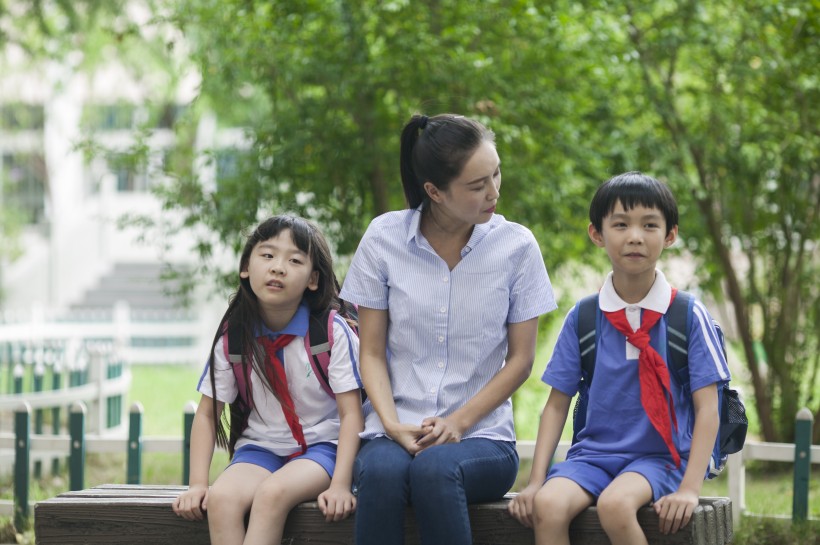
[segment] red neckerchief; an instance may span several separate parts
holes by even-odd
[[[265,368],[267,378],[274,391],[281,405],[285,418],[294,438],[301,447],[301,451],[290,456],[292,457],[306,453],[307,447],[302,428],[295,410],[294,403],[288,389],[284,366],[277,356],[278,351],[290,343],[296,336],[289,334],[281,334],[273,342],[266,335],[258,338],[265,349],[267,357]]]
[[[603,311],[610,323],[625,336],[628,342],[640,350],[639,359],[639,376],[641,396],[641,402],[652,425],[660,434],[671,454],[676,466],[680,467],[681,461],[672,437],[672,425],[677,432],[677,420],[670,385],[670,378],[667,364],[660,355],[650,344],[650,331],[663,314],[647,309],[643,310],[641,327],[634,333],[626,316],[625,309],[613,312]],[[675,298],[677,290],[673,287],[670,302]],[[671,413],[671,426],[669,416]]]

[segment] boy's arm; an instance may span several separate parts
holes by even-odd
[[[510,503],[508,507],[509,513],[526,527],[532,527],[533,498],[545,481],[550,462],[553,458],[567,418],[572,398],[559,390],[552,388],[541,416],[529,480],[527,485]]]
[[[675,532],[688,523],[694,510],[698,506],[699,497],[717,435],[719,424],[717,385],[713,383],[692,393],[695,419],[690,453],[683,479],[677,491],[661,498],[654,505],[655,511],[660,515],[660,531],[666,534]]]
[[[191,432],[189,489],[178,497],[173,504],[174,511],[180,516],[188,520],[201,520],[203,516],[203,511],[207,510],[207,496],[209,481],[209,471],[214,451],[216,440],[216,430],[212,398],[203,394],[198,405],[193,421]],[[221,414],[225,404],[217,400],[217,414]]]
[[[354,461],[359,448],[360,441],[359,434],[364,429],[360,389],[335,394],[340,418],[340,426],[335,468],[329,489],[321,494],[318,499],[318,505],[328,522],[341,520],[345,518],[355,510],[356,500],[352,493],[352,477]]]

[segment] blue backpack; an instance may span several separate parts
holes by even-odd
[[[581,358],[582,378],[573,414],[573,445],[577,440],[577,434],[584,428],[586,421],[589,390],[594,373],[597,343],[596,332],[601,315],[597,293],[581,299],[576,306],[577,328]],[[714,478],[723,471],[729,454],[735,453],[741,450],[745,441],[748,425],[744,406],[736,390],[731,389],[727,381],[718,385],[718,401],[720,424],[706,479]],[[691,325],[694,296],[679,289],[666,314],[667,326],[667,362],[671,375],[684,390],[689,392],[688,349],[689,342],[688,333]],[[718,323],[713,321],[724,356],[726,351],[723,333]]]

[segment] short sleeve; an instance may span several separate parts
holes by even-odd
[[[238,393],[237,383],[232,368],[225,355],[224,342],[224,335],[217,343],[214,349],[212,362],[214,370],[214,376],[216,387],[216,395],[214,395],[210,375],[210,367],[211,363],[206,364],[205,368],[199,382],[197,389],[200,393],[209,397],[214,398],[221,402],[230,403],[234,401]]]
[[[551,357],[542,376],[542,381],[552,387],[571,397],[577,393],[581,378],[581,362],[580,349],[576,329],[576,307],[573,307],[566,316]]]
[[[385,310],[388,306],[388,292],[385,266],[381,257],[383,248],[378,234],[379,230],[374,219],[363,236],[355,253],[344,281],[340,295],[342,299],[367,308]]]
[[[523,247],[510,292],[510,307],[508,318],[509,323],[522,322],[552,311],[557,308],[552,287],[540,249],[534,237],[530,231],[526,231],[527,235],[526,242]]]
[[[689,343],[688,352],[690,388],[693,392],[710,384],[729,381],[731,377],[717,330],[716,330],[713,319],[706,308],[700,301],[695,300],[692,310],[693,314],[689,332]]]
[[[362,388],[358,365],[359,343],[358,337],[343,318],[337,315],[334,319],[333,334],[334,339],[328,371],[331,388],[335,394]]]

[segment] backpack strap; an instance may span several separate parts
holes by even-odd
[[[598,293],[596,293],[585,297],[578,302],[576,312],[576,331],[579,341],[581,360],[582,377],[590,385],[594,372],[596,355],[597,339],[597,327],[599,308]]]
[[[243,365],[241,329],[237,326],[233,326],[229,323],[223,336],[223,352],[227,360],[231,365],[237,384],[238,394],[246,406],[250,406],[252,400],[248,399],[248,386],[250,379],[250,366]]]
[[[681,379],[688,378],[684,372],[688,367],[688,356],[689,334],[692,317],[692,309],[694,302],[694,297],[688,292],[678,290],[666,313],[667,331],[667,355],[669,368],[676,374],[681,385],[689,382]]]
[[[335,309],[329,309],[321,314],[310,314],[308,332],[304,339],[306,352],[314,372],[322,388],[330,397],[335,399],[335,395],[330,386],[328,369],[330,362],[331,351],[334,342],[333,325],[337,313]]]

